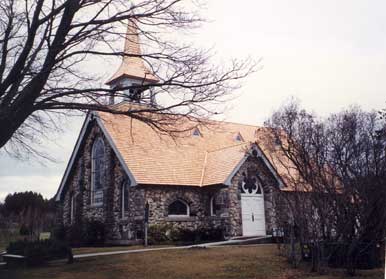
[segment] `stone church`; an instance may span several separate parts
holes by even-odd
[[[112,243],[128,244],[143,239],[145,223],[145,208],[148,208],[148,225],[163,224],[170,224],[178,228],[196,229],[201,228],[222,228],[225,237],[267,235],[276,229],[276,194],[291,191],[290,181],[285,170],[275,167],[276,160],[275,143],[269,140],[269,130],[255,126],[217,121],[208,121],[209,125],[200,125],[176,138],[158,133],[145,123],[127,116],[111,114],[103,112],[88,112],[56,195],[56,200],[61,203],[63,225],[75,225],[82,220],[100,220],[105,224],[107,233],[107,242]],[[159,81],[137,56],[124,57],[118,70],[106,84],[112,87],[155,83]],[[123,100],[109,100],[111,105],[124,109],[143,106],[140,101],[142,92],[129,91]],[[140,55],[140,46],[135,24],[130,24],[126,35],[125,52]]]

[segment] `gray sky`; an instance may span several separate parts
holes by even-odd
[[[337,111],[352,104],[357,104],[368,110],[386,108],[386,18],[384,14],[386,7],[386,1],[326,0],[322,1],[308,0],[279,0],[263,1],[241,0],[235,1],[209,0],[207,10],[202,14],[211,21],[195,32],[194,40],[196,44],[205,47],[214,47],[220,59],[239,58],[250,56],[256,59],[262,57],[263,69],[246,80],[242,89],[236,93],[240,96],[229,104],[232,109],[228,110],[224,116],[226,120],[250,124],[262,124],[264,120],[290,96],[298,97],[304,107],[321,115]],[[67,123],[66,131],[51,142],[47,142],[46,146],[59,163],[46,163],[45,167],[33,161],[22,162],[11,159],[0,152],[0,201],[10,192],[32,190],[40,192],[48,199],[55,194],[80,128],[81,119],[72,119]],[[108,72],[114,73],[115,65],[110,65]]]

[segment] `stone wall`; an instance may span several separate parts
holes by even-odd
[[[241,203],[241,184],[243,180],[243,174],[252,174],[257,176],[262,184],[264,193],[265,221],[267,234],[271,234],[272,230],[275,226],[275,202],[276,192],[279,190],[277,182],[261,158],[250,156],[234,176],[231,181],[231,185],[229,189],[229,197],[230,201],[229,208],[229,221],[230,235],[235,236],[242,235],[242,226]]]
[[[80,148],[78,156],[76,159],[65,186],[62,204],[63,219],[62,219],[64,226],[70,226],[71,224],[80,225],[86,220],[97,220],[103,222],[105,226],[108,239],[122,239],[122,233],[128,235],[125,230],[129,229],[126,223],[121,220],[121,207],[116,203],[119,199],[121,182],[127,178],[107,140],[97,125],[90,125],[86,135],[86,139]],[[103,205],[93,205],[91,199],[91,153],[94,140],[99,137],[103,139],[105,147],[105,175],[103,191]],[[73,194],[75,197],[75,217],[71,222],[70,217],[70,201]],[[130,234],[131,237],[136,235]]]
[[[128,179],[120,165],[121,164],[116,164],[114,169],[115,181],[113,186],[112,213],[108,221],[110,221],[111,233],[108,238],[114,242],[118,242],[123,244],[126,242],[134,241],[143,238],[144,208],[144,191],[140,186],[128,187],[128,208],[125,212],[122,206],[122,186],[125,181],[128,181]]]
[[[210,216],[210,198],[219,194],[220,187],[212,187],[209,189],[205,189],[197,187],[181,186],[167,186],[169,185],[155,186],[145,185],[143,188],[145,192],[145,203],[149,203],[149,224],[153,224],[157,225],[162,224],[170,224],[177,228],[194,230],[203,227],[211,228],[222,226],[224,222],[223,218],[218,214],[214,216]],[[168,217],[168,208],[170,204],[177,200],[181,200],[188,204],[190,211],[190,217]]]
[[[72,194],[76,197],[75,218],[71,222],[81,224],[84,219],[102,221],[105,225],[109,242],[116,243],[129,243],[143,238],[144,224],[144,212],[146,203],[149,203],[149,224],[171,224],[175,227],[189,229],[196,229],[200,227],[222,227],[225,231],[225,235],[229,237],[242,235],[241,200],[241,182],[245,173],[256,173],[262,183],[264,190],[266,225],[266,230],[269,234],[275,226],[275,196],[278,189],[277,182],[261,159],[253,156],[249,157],[234,176],[229,187],[222,185],[201,188],[197,187],[162,185],[140,185],[129,188],[129,204],[127,212],[122,215],[122,183],[128,179],[123,169],[108,142],[97,125],[89,125],[85,140],[76,159],[64,189],[62,207],[63,225],[70,225],[70,199]],[[105,163],[106,173],[102,206],[94,206],[91,202],[91,151],[94,140],[101,136],[105,144],[106,159]],[[168,216],[168,205],[178,199],[185,201],[190,206],[190,217],[172,218]],[[215,216],[210,216],[210,198],[215,197],[217,207]]]

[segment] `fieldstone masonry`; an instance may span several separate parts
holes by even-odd
[[[179,228],[194,229],[201,227],[219,227],[223,228],[225,235],[229,237],[242,235],[241,200],[241,182],[245,173],[251,173],[257,175],[263,186],[265,203],[266,230],[269,234],[275,226],[275,214],[274,199],[279,185],[261,158],[250,156],[232,178],[230,186],[218,185],[203,188],[184,186],[162,185],[137,185],[129,188],[129,206],[127,212],[122,213],[122,184],[129,179],[125,173],[108,141],[104,136],[98,126],[91,124],[84,142],[65,186],[62,198],[62,211],[63,225],[80,224],[86,219],[100,220],[106,225],[107,237],[107,242],[127,244],[143,239],[145,204],[149,203],[149,224],[171,224]],[[105,144],[105,164],[106,172],[102,206],[94,206],[91,202],[91,151],[94,140],[100,136]],[[177,199],[183,200],[190,206],[190,217],[168,218],[168,205]],[[210,201],[213,196],[217,205],[215,216],[210,216]],[[75,218],[71,219],[71,196],[75,196],[74,213]]]

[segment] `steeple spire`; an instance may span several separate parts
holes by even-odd
[[[125,80],[132,81],[129,83],[145,84],[152,83],[156,83],[160,81],[151,71],[145,64],[143,59],[140,57],[142,53],[140,44],[138,28],[137,24],[134,19],[130,19],[128,23],[124,47],[124,51],[127,56],[123,56],[122,62],[116,73],[105,83],[113,87],[120,84]],[[127,85],[127,81],[122,84]]]

